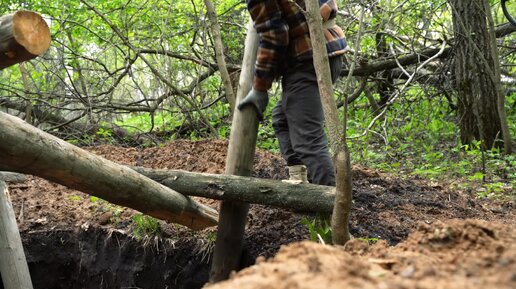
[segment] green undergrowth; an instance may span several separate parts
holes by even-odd
[[[140,239],[147,238],[159,235],[161,229],[159,221],[155,218],[142,214],[137,214],[132,216],[132,220],[133,224],[132,226],[133,230],[133,234],[136,238]]]
[[[332,244],[332,235],[330,215],[318,214],[312,217],[306,216],[302,218],[301,223],[306,226],[309,232],[311,241],[318,242],[326,244]]]
[[[371,123],[372,115],[361,110],[356,111],[350,110],[350,119],[348,123],[349,148],[353,163],[376,169],[385,172],[394,174],[402,178],[411,178],[415,177],[435,181],[449,182],[458,188],[473,191],[479,197],[506,198],[514,198],[516,189],[516,154],[506,155],[501,148],[492,148],[488,150],[483,150],[480,141],[469,145],[462,145],[459,138],[460,134],[457,123],[456,111],[450,109],[446,101],[439,99],[427,99],[414,102],[406,100],[390,107],[385,117],[373,125],[370,131],[364,134],[365,128]],[[509,117],[509,123],[512,136],[516,137],[516,114],[512,113]],[[514,96],[507,103],[512,103],[516,100]]]

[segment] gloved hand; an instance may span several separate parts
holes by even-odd
[[[248,105],[252,105],[252,106],[256,112],[259,120],[263,120],[263,113],[265,112],[268,102],[268,93],[266,92],[258,91],[253,88],[249,92],[245,98],[238,104],[237,108],[240,110]]]

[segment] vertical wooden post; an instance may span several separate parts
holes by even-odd
[[[227,279],[231,271],[238,269],[240,259],[242,250],[245,225],[249,204],[240,202],[228,201],[222,201],[219,214],[219,223],[216,241],[210,274],[210,282],[215,282]],[[254,110],[249,105],[241,111],[236,109],[233,116],[230,140],[227,156],[225,174],[231,175],[248,176],[252,173],[257,136],[258,126],[258,119]],[[247,27],[248,30],[245,42],[245,48],[236,100],[237,105],[244,98],[251,89],[258,45],[258,36],[253,26],[252,20],[250,20]]]
[[[333,155],[336,172],[336,185],[335,200],[331,222],[332,228],[332,242],[336,245],[342,245],[349,240],[349,221],[352,199],[352,186],[351,167],[349,151],[346,142],[346,135],[345,116],[343,123],[340,123],[336,103],[333,96],[333,91],[330,68],[326,51],[324,34],[322,28],[322,18],[320,14],[319,1],[311,0],[305,0],[307,12],[307,20],[310,32],[313,51],[313,60],[316,71],[319,88],[325,119],[325,123],[329,133],[329,142]],[[347,113],[345,109],[344,114]]]
[[[21,288],[26,289],[31,289],[33,288],[23,248],[21,239],[17,225],[15,215],[11,204],[7,194],[7,186],[5,182],[0,181],[0,270],[4,287],[7,289],[17,289]]]

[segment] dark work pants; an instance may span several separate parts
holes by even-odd
[[[299,62],[288,67],[282,78],[282,95],[272,112],[272,124],[280,146],[281,153],[289,166],[302,164],[306,165],[313,184],[335,186],[335,174],[333,162],[329,153],[328,144],[324,129],[324,117],[316,75],[312,60],[303,62]],[[342,56],[329,58],[333,84],[338,79],[342,65]]]

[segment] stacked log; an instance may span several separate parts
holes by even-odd
[[[50,46],[51,37],[49,27],[43,18],[37,13],[30,11],[18,11],[12,14],[6,15],[0,17],[0,70],[14,64],[32,59],[46,52]]]

